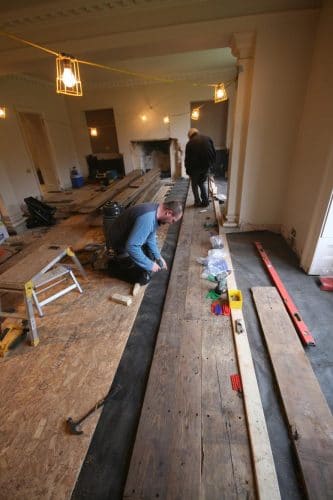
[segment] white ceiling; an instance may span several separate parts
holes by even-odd
[[[168,27],[229,17],[284,10],[320,7],[322,0],[124,0],[0,0],[0,30],[15,34],[25,39],[59,52],[68,53],[78,58],[119,68],[125,68],[131,71],[180,79],[201,73],[207,75],[236,65],[229,48],[221,48],[209,44],[209,34],[198,33],[193,40],[183,40],[182,45],[173,43],[173,39],[161,41],[160,31]],[[54,80],[55,68],[54,57],[41,51],[0,35],[0,75],[19,73],[50,81]],[[112,81],[117,84],[121,80],[130,78],[109,71],[92,69],[86,66],[80,68],[86,81]],[[198,47],[203,48],[207,46],[207,50],[196,50],[196,38]]]

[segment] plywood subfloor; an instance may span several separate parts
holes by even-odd
[[[0,361],[1,423],[0,450],[0,498],[12,499],[39,498],[69,498],[74,486],[98,419],[98,411],[85,422],[83,436],[73,436],[66,433],[65,420],[71,415],[75,420],[84,414],[109,391],[124,348],[142,298],[144,289],[134,298],[132,305],[128,307],[112,302],[109,297],[115,292],[126,294],[131,293],[131,286],[127,284],[90,270],[88,283],[79,277],[84,290],[82,295],[74,291],[44,307],[45,317],[36,319],[41,343],[35,348],[23,345]],[[47,242],[66,242],[79,248],[90,242],[103,241],[101,228],[88,229],[86,216],[76,216],[65,221],[46,235]],[[167,229],[165,225],[159,234],[161,246]],[[33,251],[36,241],[21,254]],[[9,298],[5,296],[3,300],[4,307]],[[21,305],[8,303],[17,307]]]

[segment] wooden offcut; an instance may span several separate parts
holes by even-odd
[[[263,332],[288,421],[290,432],[290,436],[295,448],[303,478],[308,498],[314,500],[328,500],[332,498],[333,488],[333,417],[309,361],[299,340],[295,333],[295,329],[280,297],[275,287],[255,287],[251,289],[258,313]]]
[[[111,300],[115,302],[126,306],[130,306],[132,303],[132,297],[128,295],[124,295],[117,293],[115,293],[111,295]]]

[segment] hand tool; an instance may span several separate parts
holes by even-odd
[[[231,272],[230,270],[225,270],[227,271],[223,271],[215,276],[215,280],[218,283],[214,291],[219,295],[226,293],[227,289],[227,279]]]
[[[80,428],[80,424],[88,417],[93,413],[99,408],[104,405],[107,400],[111,399],[121,390],[121,386],[117,385],[111,392],[95,404],[95,406],[91,409],[82,417],[79,420],[75,421],[71,417],[67,418],[66,422],[68,431],[70,434],[79,435],[83,434],[83,430]]]
[[[309,329],[306,324],[303,320],[300,313],[292,300],[278,274],[267,255],[261,243],[259,242],[254,242],[254,243],[264,263],[266,268],[274,283],[293,322],[297,332],[300,338],[304,345],[309,346],[316,346],[315,341]]]

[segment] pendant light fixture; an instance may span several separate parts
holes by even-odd
[[[94,127],[91,127],[90,130],[90,135],[93,137],[97,137],[98,135],[98,129]]]
[[[57,81],[56,79],[57,87],[57,93],[68,95],[77,96],[82,96],[82,84],[80,79],[79,66],[78,61],[70,56],[63,54],[59,54],[56,59]]]
[[[5,119],[6,117],[6,107],[4,106],[0,106],[0,119]]]
[[[191,115],[191,119],[197,121],[195,120],[199,120],[200,114],[200,108],[194,108],[192,111]]]
[[[214,102],[216,103],[226,101],[228,98],[227,93],[225,87],[223,83],[217,85],[215,85],[215,89]]]

